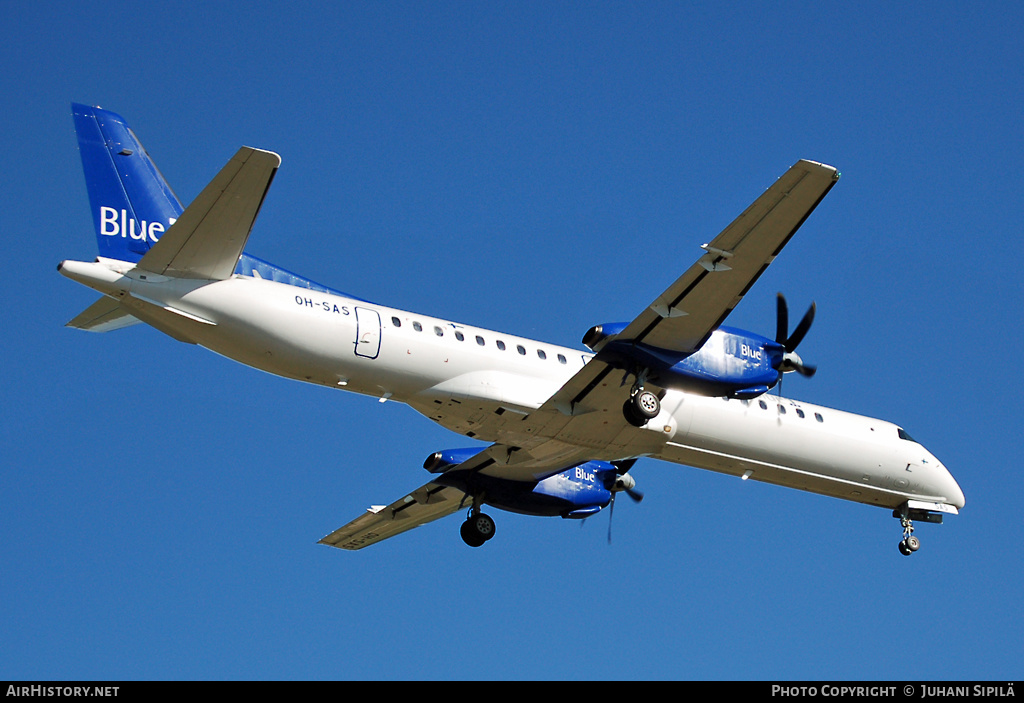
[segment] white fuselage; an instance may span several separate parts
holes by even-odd
[[[139,319],[183,341],[191,341],[237,361],[280,376],[406,403],[445,427],[482,441],[521,444],[508,417],[523,417],[536,410],[591,359],[589,353],[289,285],[242,276],[219,281],[168,278],[135,272],[129,264],[65,262],[61,264],[61,273],[117,299]],[[660,415],[643,428],[626,427],[600,440],[586,439],[586,458],[605,459],[646,456],[888,508],[913,500],[963,507],[965,498],[953,478],[935,457],[891,423],[769,395],[745,401],[711,398],[669,390],[662,400]],[[528,439],[547,442],[548,457],[559,457],[556,445],[566,446],[566,461],[579,456],[580,446],[553,431],[549,437]],[[521,478],[538,477],[528,471]]]

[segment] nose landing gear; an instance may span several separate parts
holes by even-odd
[[[911,534],[913,528],[908,519],[905,528],[904,538],[899,542],[899,550],[903,555],[908,556],[920,548],[920,540]]]
[[[917,551],[920,547],[920,540],[913,535],[914,529],[912,520],[910,518],[910,511],[905,505],[899,509],[894,511],[893,516],[899,518],[903,529],[903,538],[899,543],[898,547],[901,554],[908,556]]]
[[[920,548],[920,541],[913,535],[914,529],[913,521],[937,524],[943,524],[943,514],[957,514],[956,508],[950,504],[913,500],[909,500],[893,510],[893,517],[898,518],[903,528],[903,538],[899,544],[899,550],[903,555],[908,556]]]

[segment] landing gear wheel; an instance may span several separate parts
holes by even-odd
[[[899,551],[906,556],[908,556],[920,548],[920,540],[913,536],[908,536],[899,542]]]
[[[490,516],[482,513],[478,513],[470,518],[469,522],[472,524],[474,530],[486,541],[490,540],[494,536],[496,528],[494,521]]]
[[[496,527],[492,518],[482,513],[478,513],[469,517],[462,525],[460,529],[460,534],[465,543],[472,547],[479,547],[494,536]]]
[[[629,423],[637,427],[643,427],[650,420],[656,417],[660,412],[660,401],[657,395],[647,390],[639,390],[628,399],[623,407],[624,417]]]
[[[648,419],[654,419],[660,412],[660,401],[657,395],[650,391],[642,390],[632,397],[632,401],[639,415]]]
[[[627,399],[624,404],[622,409],[624,417],[629,424],[640,429],[646,424],[647,420],[637,416],[633,404],[632,399]]]
[[[485,540],[479,535],[474,530],[471,523],[467,519],[462,525],[460,529],[460,534],[464,542],[471,547],[478,547],[482,546]]]
[[[899,544],[899,550],[903,555],[908,556],[920,548],[920,540],[913,535],[914,530],[913,523],[909,516],[909,512],[905,507],[894,511],[894,516],[899,517],[904,531],[903,538]]]

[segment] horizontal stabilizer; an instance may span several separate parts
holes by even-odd
[[[137,264],[139,269],[173,277],[225,280],[233,274],[260,208],[281,160],[277,154],[243,146],[188,207],[171,227]]]
[[[128,313],[121,305],[119,301],[107,297],[103,297],[66,324],[69,327],[95,332],[105,332],[137,324],[141,321]]]

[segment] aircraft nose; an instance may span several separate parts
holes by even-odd
[[[940,466],[946,474],[943,487],[945,496],[948,503],[959,509],[963,508],[965,504],[965,498],[961,488],[950,472],[945,466],[940,464]]]

